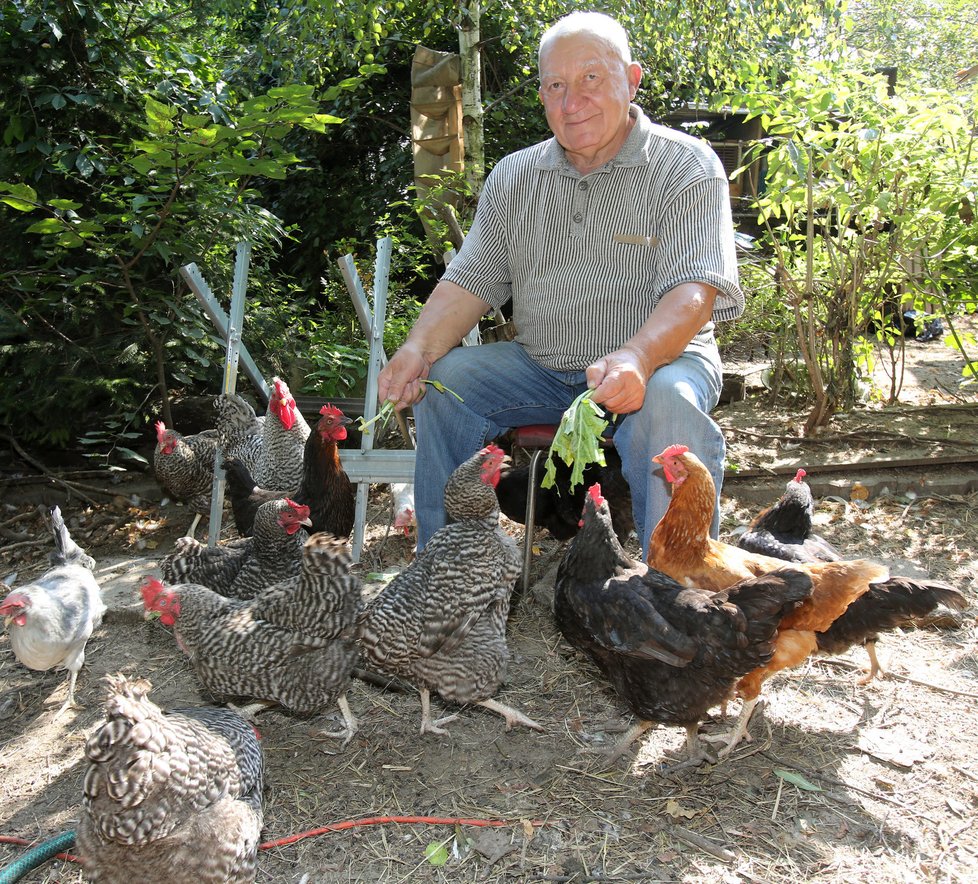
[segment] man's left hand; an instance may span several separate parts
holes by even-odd
[[[586,368],[586,375],[589,387],[595,390],[593,400],[615,414],[626,414],[639,410],[644,402],[648,373],[639,354],[633,350],[625,348],[613,352],[599,359]]]

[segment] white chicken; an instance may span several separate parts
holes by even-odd
[[[54,506],[49,513],[55,546],[50,560],[56,565],[34,581],[9,592],[0,603],[0,612],[8,632],[12,649],[17,660],[31,670],[46,671],[56,667],[69,670],[68,695],[57,716],[75,704],[74,691],[78,673],[84,662],[87,642],[101,621],[106,609],[92,571],[95,562],[71,539],[58,506]]]

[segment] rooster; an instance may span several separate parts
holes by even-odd
[[[107,676],[106,720],[86,742],[87,769],[84,780],[84,802],[75,838],[87,878],[100,884],[128,884],[135,881],[165,881],[181,884],[217,884],[255,881],[258,842],[262,824],[263,756],[255,729],[228,709],[211,707],[176,709],[164,712],[148,698],[150,682],[118,675]]]
[[[255,482],[260,487],[274,489],[297,489],[302,479],[304,444],[310,434],[310,428],[300,412],[287,384],[281,378],[275,377],[262,432],[261,451],[259,459],[253,471]]]
[[[826,631],[817,635],[818,651],[829,654],[841,653],[856,644],[864,644],[870,660],[870,669],[857,683],[868,684],[876,675],[884,672],[878,660],[875,647],[880,631],[913,625],[918,619],[930,614],[940,603],[958,611],[966,607],[966,600],[961,593],[944,583],[893,576],[884,581],[872,584],[867,592],[854,601]],[[814,504],[810,487],[804,482],[805,470],[799,470],[779,501],[759,515],[739,542],[740,548],[794,562],[838,561],[842,556],[828,542],[811,532]]]
[[[747,551],[795,562],[837,561],[843,558],[830,543],[812,531],[814,510],[814,502],[810,486],[804,480],[806,471],[800,468],[793,479],[787,483],[785,492],[776,503],[762,511],[752,522],[747,531],[739,538],[738,545]]]
[[[69,670],[68,694],[56,717],[75,704],[74,691],[78,674],[84,662],[87,642],[101,623],[106,608],[92,570],[95,563],[71,538],[58,505],[49,510],[55,549],[50,558],[55,566],[33,582],[9,592],[0,603],[0,613],[9,635],[11,647],[17,660],[27,668],[38,671],[47,671],[55,667]]]
[[[726,700],[738,678],[771,660],[779,624],[786,614],[812,595],[812,582],[806,574],[786,568],[739,583],[717,593],[681,586],[677,581],[628,557],[616,537],[608,506],[597,483],[588,490],[581,530],[570,543],[559,566],[555,586],[554,613],[557,626],[568,642],[593,660],[639,720],[611,752],[614,758],[655,723],[679,724],[686,728],[687,765],[707,758],[696,736],[699,722],[711,707]]]
[[[567,541],[577,533],[584,502],[586,488],[596,483],[602,486],[611,505],[611,514],[616,535],[623,544],[634,527],[630,488],[622,475],[620,455],[613,446],[605,450],[606,465],[589,464],[584,470],[583,483],[570,488],[571,467],[565,464],[561,458],[555,458],[556,478],[553,487],[542,488],[542,474],[538,476],[535,503],[534,526],[546,528],[557,541]],[[496,490],[501,512],[514,522],[525,524],[526,517],[529,465],[505,470],[501,475]]]
[[[355,513],[355,490],[340,462],[338,443],[347,438],[347,426],[352,421],[338,408],[326,403],[320,410],[321,417],[305,442],[301,483],[294,492],[262,488],[256,484],[246,464],[240,458],[230,457],[224,459],[230,501],[237,531],[243,536],[250,536],[258,507],[267,501],[288,496],[297,502],[308,506],[311,523],[310,533],[326,531],[336,536],[347,537],[352,532]]]
[[[345,747],[358,728],[345,696],[357,656],[355,624],[360,607],[361,592],[359,580],[351,573],[347,543],[322,532],[311,536],[304,546],[300,574],[266,589],[251,601],[229,599],[197,583],[166,587],[157,579],[147,578],[141,588],[145,611],[173,629],[178,646],[188,655],[196,675],[206,691],[219,698],[246,697],[257,701],[248,712],[276,704],[297,715],[315,715],[336,702],[345,721],[343,729],[322,736],[342,739]]]
[[[174,545],[173,551],[162,560],[161,568],[165,581],[172,583],[199,583],[223,595],[241,599],[251,599],[262,589],[298,573],[302,556],[302,548],[309,535],[302,528],[310,526],[309,509],[285,497],[267,502],[260,507],[255,519],[255,532],[252,537],[238,540],[222,546],[208,547],[188,537],[179,538]]]
[[[503,715],[509,728],[518,723],[542,731],[540,726],[516,710],[492,699],[504,679],[509,655],[505,633],[510,597],[520,570],[520,556],[514,541],[499,527],[499,509],[494,490],[505,454],[492,444],[473,455],[453,472],[445,488],[445,508],[452,523],[436,532],[408,568],[395,577],[380,594],[367,605],[359,620],[359,644],[367,660],[386,673],[403,677],[419,687],[422,707],[421,733],[447,734],[441,725],[457,717],[453,715],[432,722],[429,695],[433,689],[445,699],[464,705],[474,703]]]
[[[218,438],[217,430],[209,430],[185,437],[171,429],[167,429],[162,420],[155,423],[157,442],[153,458],[153,468],[156,481],[165,494],[179,502],[189,504],[195,511],[195,517],[188,533],[192,537],[201,518],[209,513]]]
[[[672,498],[666,512],[652,533],[648,557],[649,565],[688,585],[714,591],[726,589],[740,580],[768,573],[784,566],[783,560],[760,555],[711,539],[709,532],[715,504],[715,485],[706,467],[684,445],[673,445],[652,459],[663,466],[666,480],[672,484]],[[745,701],[737,726],[725,738],[727,742],[720,754],[728,754],[745,735],[750,716],[757,702],[763,682],[777,671],[797,665],[819,650],[818,633],[825,633],[872,584],[880,583],[890,577],[887,567],[865,560],[796,564],[813,579],[813,596],[781,622],[773,660],[740,679],[736,692]]]

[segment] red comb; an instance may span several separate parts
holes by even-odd
[[[344,416],[342,411],[337,407],[333,406],[330,402],[322,406],[319,413],[325,416]]]
[[[794,477],[793,481],[800,483],[804,478],[807,474],[804,469],[799,469]]]
[[[660,456],[661,458],[674,457],[678,457],[688,452],[689,451],[688,446],[680,444],[673,444],[665,449]]]
[[[588,489],[587,493],[592,501],[594,502],[596,508],[605,503],[605,499],[602,495],[600,483],[595,483]]]
[[[505,456],[505,454],[501,448],[493,443],[491,443],[483,449],[481,453],[487,454],[491,454],[496,456],[501,455]]]
[[[164,586],[160,580],[151,576],[146,576],[140,587],[140,591],[143,599],[144,605],[148,606],[152,604],[156,597],[164,590]]]

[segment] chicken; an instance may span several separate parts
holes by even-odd
[[[244,462],[232,456],[224,459],[230,501],[237,531],[243,536],[250,536],[258,507],[269,500],[288,497],[310,508],[311,533],[323,531],[342,537],[351,535],[355,514],[355,489],[341,465],[337,443],[347,438],[347,426],[351,421],[336,407],[326,403],[320,411],[321,417],[304,445],[302,479],[296,491],[266,489],[258,486]]]
[[[310,434],[310,428],[298,409],[287,384],[281,378],[275,377],[262,432],[261,451],[258,462],[252,472],[257,485],[264,488],[297,489],[302,479],[304,445]]]
[[[698,723],[711,707],[726,700],[739,677],[770,661],[780,620],[813,592],[811,579],[804,573],[786,568],[740,582],[718,593],[687,587],[626,555],[615,535],[609,509],[598,484],[588,490],[581,530],[566,549],[557,573],[554,602],[555,622],[567,641],[594,661],[639,721],[611,752],[620,755],[635,739],[656,723],[678,724],[687,728],[687,765],[707,758],[697,739]]]
[[[416,521],[414,497],[414,485],[410,483],[392,483],[390,489],[393,505],[393,528],[402,533],[405,537],[409,537],[412,530],[416,528]]]
[[[215,547],[208,547],[188,537],[178,538],[170,554],[163,558],[161,568],[165,581],[172,583],[199,583],[223,595],[241,599],[254,598],[259,591],[299,572],[302,556],[302,548],[309,536],[302,528],[310,526],[309,509],[285,497],[267,502],[260,507],[256,516],[254,536]]]
[[[843,557],[830,543],[812,531],[814,504],[811,488],[804,480],[806,471],[800,468],[793,479],[787,483],[785,492],[776,503],[762,511],[752,522],[747,531],[739,539],[738,546],[748,551],[784,560],[797,562],[838,561]]]
[[[819,653],[840,654],[857,644],[864,644],[870,659],[870,668],[867,674],[857,681],[861,684],[867,684],[878,674],[885,673],[878,660],[875,648],[881,631],[913,626],[917,620],[931,613],[941,604],[958,611],[967,608],[967,600],[959,591],[941,582],[893,576],[886,580],[872,584],[867,592],[855,600],[840,617],[835,620],[828,629],[816,635]]]
[[[612,523],[619,541],[624,543],[634,527],[630,489],[621,472],[621,459],[616,449],[610,447],[605,450],[606,465],[589,464],[585,467],[583,483],[570,488],[571,468],[559,458],[555,458],[556,480],[551,488],[542,488],[543,469],[539,471],[535,502],[534,526],[546,528],[556,540],[567,541],[577,533],[584,504],[585,489],[596,483],[601,485],[611,506]],[[526,517],[529,465],[503,470],[496,490],[501,512],[514,522],[525,524]]]
[[[256,700],[258,708],[278,704],[291,713],[306,716],[324,712],[334,702],[344,718],[344,728],[323,735],[342,739],[344,747],[357,730],[357,724],[345,695],[357,657],[355,625],[362,594],[359,581],[350,571],[350,559],[346,542],[321,532],[310,537],[304,546],[300,574],[266,589],[251,601],[229,599],[195,583],[166,587],[158,580],[148,577],[141,588],[146,615],[159,615],[162,624],[172,626],[178,645],[189,657],[198,680],[206,691],[220,699],[244,697]]]
[[[84,801],[75,838],[87,878],[99,884],[129,884],[136,881],[166,881],[175,884],[217,884],[255,881],[258,843],[262,824],[263,757],[255,728],[228,709],[209,707],[176,709],[164,712],[148,698],[150,682],[118,675],[107,677],[106,721],[89,737],[84,750],[88,762],[84,780]]]
[[[445,507],[451,523],[437,531],[407,569],[401,572],[365,608],[359,620],[359,644],[367,661],[386,673],[401,676],[419,687],[422,707],[421,733],[445,734],[441,725],[457,716],[431,721],[430,693],[433,689],[445,699],[464,705],[475,703],[505,716],[508,729],[516,723],[540,730],[540,726],[516,710],[491,699],[504,680],[509,655],[505,633],[510,597],[520,570],[520,556],[514,541],[499,527],[499,511],[494,489],[505,454],[492,444],[473,455],[453,472],[445,488]]]
[[[156,481],[165,494],[182,503],[186,503],[195,510],[195,517],[188,532],[188,536],[193,536],[201,517],[209,514],[218,438],[217,430],[209,430],[184,437],[158,420],[155,425],[157,436],[157,442],[153,458],[153,468]]]
[[[50,560],[55,565],[36,580],[10,592],[0,603],[0,611],[9,635],[11,647],[17,660],[27,668],[38,671],[46,671],[56,667],[69,671],[67,699],[58,711],[58,716],[75,704],[74,691],[78,674],[84,662],[87,642],[101,623],[106,609],[92,571],[95,563],[71,538],[58,505],[49,512],[55,547]]]
[[[757,554],[711,539],[709,533],[715,499],[715,485],[703,463],[683,445],[673,445],[652,460],[663,465],[666,479],[672,484],[672,498],[666,512],[652,533],[648,557],[649,565],[689,585],[713,591],[727,589],[739,580],[764,574],[783,566],[781,560]],[[869,590],[871,584],[885,581],[890,574],[886,567],[866,560],[796,564],[813,579],[813,596],[781,622],[772,661],[743,677],[737,684],[737,693],[745,702],[736,727],[726,738],[727,743],[720,754],[728,754],[743,737],[764,681],[776,672],[797,665],[818,650],[817,634],[826,632],[854,601]]]
[[[252,474],[257,468],[262,448],[262,439],[265,417],[258,417],[250,404],[237,393],[223,393],[215,398],[214,405],[218,414],[216,425],[218,436],[218,445],[223,458],[233,457],[238,458]]]
[[[894,576],[884,581],[872,584],[867,592],[853,602],[828,630],[817,635],[818,651],[836,655],[861,642],[870,657],[870,670],[858,683],[867,684],[882,671],[875,649],[880,631],[913,625],[916,620],[929,614],[942,603],[956,610],[966,608],[966,600],[958,591],[943,583]],[[739,542],[740,548],[795,562],[839,561],[842,557],[832,545],[811,531],[814,505],[810,488],[804,481],[805,471],[799,470],[778,502],[760,514]]]

